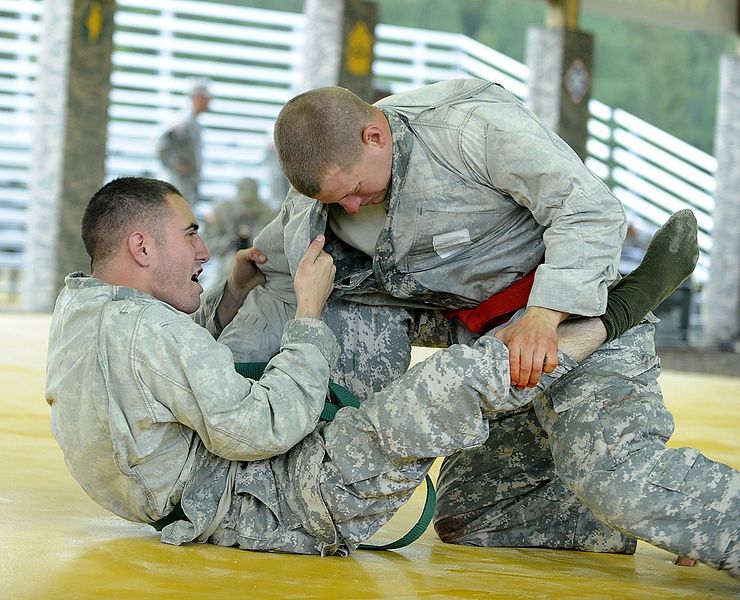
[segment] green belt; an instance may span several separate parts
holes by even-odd
[[[418,539],[428,527],[433,517],[436,504],[436,493],[431,479],[428,474],[425,479],[426,485],[426,494],[425,503],[420,517],[416,524],[403,536],[396,541],[381,545],[361,544],[358,548],[366,550],[385,550],[401,548],[410,544]],[[356,408],[360,406],[360,401],[352,392],[340,385],[329,381],[329,398],[325,403],[319,419],[325,421],[331,421],[339,409],[347,406]],[[262,362],[258,363],[236,363],[235,368],[238,373],[247,378],[258,380],[262,375],[268,363]],[[157,531],[161,531],[164,527],[175,521],[187,519],[179,502],[170,513],[152,524]]]

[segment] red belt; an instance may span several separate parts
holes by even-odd
[[[472,332],[482,334],[494,327],[504,322],[516,311],[526,306],[534,282],[535,270],[529,273],[508,287],[492,296],[477,306],[471,309],[447,310],[443,312],[449,320],[455,319],[459,320]]]

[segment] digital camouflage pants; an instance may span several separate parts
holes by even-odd
[[[439,352],[404,375],[410,355],[410,339],[442,343],[452,337],[449,326],[436,319],[436,314],[338,303],[328,308],[325,318],[345,350],[334,379],[364,398],[373,397],[362,411],[340,411],[337,420],[317,433],[326,456],[320,460],[322,473],[311,475],[337,528],[334,532],[350,548],[366,539],[405,501],[424,476],[434,456],[448,456],[441,469],[436,529],[443,541],[472,545],[564,548],[608,552],[633,552],[636,537],[675,553],[690,556],[737,574],[740,563],[737,541],[740,524],[740,474],[727,466],[707,459],[693,448],[669,449],[665,445],[673,430],[673,419],[664,404],[657,380],[660,369],[654,350],[652,324],[644,323],[600,348],[579,366],[562,355],[559,370],[543,379],[543,388],[518,392],[508,386],[508,356],[504,346],[487,335],[471,346],[457,345]],[[264,360],[268,335],[234,335],[241,330],[238,316],[233,330],[224,332],[237,361]],[[297,499],[295,505],[308,510],[309,503]],[[269,315],[252,317],[272,323]]]

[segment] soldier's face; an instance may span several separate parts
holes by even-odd
[[[210,100],[210,96],[199,94],[195,94],[192,98],[193,112],[197,114],[208,111],[209,107]]]
[[[198,280],[202,270],[202,265],[209,260],[210,255],[198,232],[199,227],[188,203],[179,195],[172,194],[167,197],[170,210],[165,220],[163,240],[153,250],[156,256],[153,266],[152,287],[152,295],[177,309],[187,313],[193,313],[200,306],[200,295],[204,291]]]
[[[316,199],[325,204],[340,204],[348,214],[355,214],[364,206],[375,205],[383,203],[388,195],[391,177],[392,157],[390,146],[380,148],[372,146],[363,145],[359,161],[352,167],[348,169],[342,169],[335,167],[329,170],[323,181],[321,191],[317,194]]]

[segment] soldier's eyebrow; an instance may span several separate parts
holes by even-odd
[[[191,223],[186,227],[183,230],[185,233],[198,232],[199,228],[199,224],[194,222],[192,223]]]

